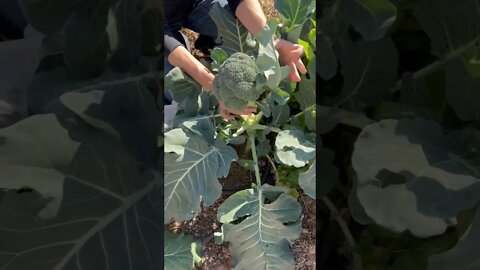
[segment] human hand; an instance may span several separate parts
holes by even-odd
[[[223,101],[219,101],[219,107],[220,115],[225,119],[229,120],[233,120],[235,117],[235,115],[249,115],[256,112],[257,108],[253,107],[248,107],[244,110],[242,111],[238,111],[225,108],[224,102]]]
[[[212,90],[212,84],[214,77],[214,75],[197,59],[183,46],[178,46],[171,52],[168,57],[168,61],[174,66],[178,67],[186,73],[202,86],[205,90]]]
[[[289,76],[290,80],[296,82],[300,82],[301,78],[299,72],[306,75],[307,71],[301,59],[302,55],[304,54],[304,50],[303,46],[298,44],[294,44],[288,41],[281,39],[276,41],[275,46],[279,54],[281,64],[290,66],[290,72]]]
[[[215,76],[209,70],[205,68],[205,70],[204,72],[200,72],[200,74],[196,80],[202,87],[204,89],[209,90],[207,91],[212,91],[213,87],[213,80]]]

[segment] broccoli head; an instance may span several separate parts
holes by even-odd
[[[226,108],[240,111],[244,110],[250,102],[255,102],[264,91],[261,89],[256,89],[256,83],[255,83],[258,71],[255,61],[249,56],[238,51],[226,59],[218,69],[218,73],[213,82],[213,89],[218,99],[224,101],[225,106]]]

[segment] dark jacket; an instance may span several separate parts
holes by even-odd
[[[170,29],[169,25],[178,24],[184,24],[193,9],[195,4],[199,0],[164,0],[164,9],[166,22],[165,23],[164,43],[165,47],[165,55],[167,56],[174,49],[179,46],[185,46],[183,36],[178,32]],[[228,0],[228,6],[234,15],[238,6],[242,0]]]

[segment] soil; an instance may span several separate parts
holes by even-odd
[[[232,166],[228,176],[220,181],[222,185],[222,195],[212,206],[203,208],[202,212],[190,221],[186,221],[178,225],[179,231],[188,233],[202,240],[203,248],[202,256],[204,260],[202,264],[195,267],[194,270],[226,270],[231,269],[232,261],[228,243],[224,243],[220,245],[215,244],[214,239],[214,232],[220,231],[221,225],[216,216],[218,207],[232,194],[237,191],[249,188],[254,178],[253,173],[244,169],[236,163],[232,163]],[[302,207],[302,226],[303,230],[300,236],[291,246],[295,259],[295,270],[311,270],[316,269],[316,250],[315,246],[316,238],[316,201],[307,196],[300,190],[298,200]],[[187,29],[182,30],[189,39],[192,49],[192,54],[199,59],[204,59],[204,55],[200,51],[195,49],[193,45],[198,35]],[[278,15],[274,8],[274,0],[260,0],[263,9],[268,18]]]

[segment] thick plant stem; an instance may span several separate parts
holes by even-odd
[[[258,159],[256,150],[255,139],[254,131],[249,130],[247,132],[250,143],[252,153],[252,157],[254,162],[254,167],[256,180],[257,188],[260,188],[261,186],[261,181],[258,164]]]
[[[251,141],[253,140],[253,144],[255,143],[255,139],[254,136],[250,137],[250,134],[247,132],[248,137],[247,138],[248,141],[247,142],[245,145],[244,152],[244,154],[246,154],[251,151],[251,145],[252,145]],[[252,154],[253,156],[253,153]]]
[[[460,47],[453,50],[442,58],[413,73],[413,81],[426,76],[432,73],[442,67],[448,62],[464,54],[467,50],[475,46],[480,40],[480,35],[466,44]],[[402,79],[396,83],[395,87],[389,90],[390,93],[394,93],[400,91],[402,86]]]
[[[348,226],[343,218],[342,218],[340,213],[336,207],[333,203],[328,197],[325,196],[321,198],[322,201],[327,207],[330,211],[332,216],[337,222],[339,226],[345,237],[352,254],[353,258],[353,262],[355,267],[355,270],[362,270],[362,265],[360,256],[354,251],[355,245],[356,247],[356,242],[348,227]]]

